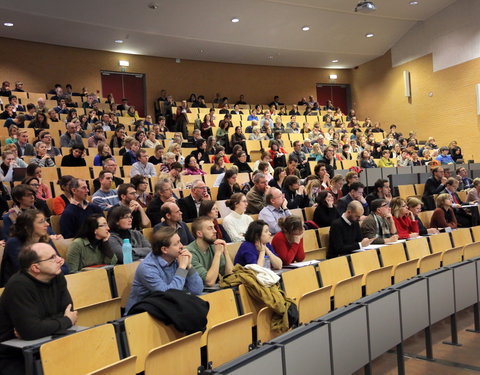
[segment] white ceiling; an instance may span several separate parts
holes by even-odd
[[[225,0],[76,0],[0,0],[0,35],[5,37],[68,46],[126,53],[197,60],[280,66],[292,66],[322,68],[351,68],[373,59],[385,53],[415,24],[428,18],[457,0],[420,0],[417,6],[408,5],[410,0],[374,0],[378,11],[367,15],[353,12],[357,0],[245,0],[241,1]],[[153,2],[159,6],[154,11],[147,6]],[[3,27],[4,22],[14,22],[14,27]],[[375,33],[375,38],[365,38],[365,33]],[[300,29],[305,25],[310,26],[310,31],[305,32]],[[234,17],[240,18],[240,22],[235,24],[230,21]],[[124,44],[115,44],[116,39],[124,39]],[[331,63],[332,59],[338,59],[339,63]]]

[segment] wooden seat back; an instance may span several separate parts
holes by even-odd
[[[339,308],[347,305],[361,298],[362,296],[362,275],[358,275],[341,281],[336,284],[332,290],[334,301],[334,308]]]
[[[464,260],[476,258],[480,257],[480,242],[477,242],[467,245],[463,248],[463,258]]]
[[[127,264],[117,265],[114,268],[114,274],[116,287],[118,295],[121,300],[121,307],[125,307],[128,301],[129,296],[135,273],[140,263],[139,261]]]
[[[305,294],[303,294],[297,304],[299,312],[299,324],[307,324],[313,320],[318,318],[326,314],[330,311],[331,304],[330,299],[331,292],[332,286],[327,286],[322,288],[314,290]]]
[[[462,261],[463,253],[463,247],[459,247],[453,248],[445,251],[442,255],[441,262],[442,260],[442,266],[446,266],[461,262]]]
[[[435,253],[424,257],[419,260],[418,266],[419,274],[424,273],[440,268],[441,265],[442,253]]]
[[[82,375],[116,362],[120,359],[114,328],[112,324],[105,324],[54,340],[41,345],[40,350],[40,356],[44,375],[53,375],[64,374],[66,369],[64,364],[68,363],[68,373],[72,375]]]
[[[381,247],[379,250],[383,265],[386,266],[394,266],[400,263],[406,262],[407,258],[405,253],[404,248],[402,243],[393,244],[388,246]]]
[[[201,331],[196,333],[183,337],[151,350],[146,357],[145,366],[145,375],[166,374],[185,375],[189,375],[197,373],[197,369],[201,364]],[[178,360],[183,357],[186,360]]]
[[[441,233],[429,237],[430,246],[432,253],[441,252],[452,248],[452,244],[450,238],[450,234],[448,233]]]
[[[417,259],[413,259],[408,261],[400,263],[395,266],[394,265],[393,274],[393,283],[398,283],[402,281],[406,280],[417,275],[417,267],[418,261]]]
[[[303,295],[307,293],[315,290],[319,288],[319,286],[315,270],[313,266],[308,266],[295,269],[282,273],[282,279],[285,291],[287,296],[293,299],[297,303]]]
[[[95,371],[89,373],[86,375],[135,375],[136,356],[131,356],[124,359],[118,361],[110,365],[104,367]]]
[[[455,247],[464,246],[472,243],[473,242],[470,230],[470,228],[460,228],[453,231],[452,232],[452,238],[453,246]]]
[[[353,274],[358,275],[365,274],[372,270],[377,269],[381,267],[376,250],[368,250],[360,252],[351,254],[350,257],[353,269]]]
[[[334,285],[338,282],[349,278],[352,276],[350,270],[347,259],[347,258],[343,256],[320,262],[317,266],[318,271],[320,275],[320,279],[323,286]]]
[[[153,349],[173,341],[184,336],[184,334],[179,332],[171,325],[167,325],[155,319],[145,312],[127,317],[124,322],[125,326],[125,332],[127,339],[130,355],[137,355],[136,370],[137,373],[144,371],[145,367],[145,360],[149,352]]]
[[[406,242],[406,248],[409,259],[418,259],[428,255],[430,255],[430,249],[428,243],[427,238],[421,237],[423,238],[419,238],[411,240]]]
[[[207,354],[208,362],[211,362],[213,367],[217,367],[242,355],[243,354],[247,353],[252,342],[252,338],[250,328],[251,326],[252,312],[223,322],[212,327],[207,334]]]

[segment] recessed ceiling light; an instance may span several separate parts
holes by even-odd
[[[241,20],[239,18],[235,17],[236,18],[232,18],[231,21],[233,23],[237,23]]]
[[[365,34],[366,39],[367,38],[371,38],[374,37],[374,34],[372,33],[369,33]]]
[[[335,59],[330,62],[334,63],[338,63],[340,61],[337,59]]]
[[[411,1],[410,0],[409,5],[415,6],[413,5],[417,5],[420,3],[417,1]]]
[[[269,59],[273,59],[273,56],[271,55],[266,57]]]
[[[115,40],[115,44],[116,43],[120,44],[124,42],[125,41],[118,39],[120,40]]]
[[[13,27],[14,25],[14,24],[10,22],[6,22],[5,21],[4,26],[9,27]]]
[[[310,27],[308,26],[303,26],[302,29],[302,31],[309,31],[310,29]]]

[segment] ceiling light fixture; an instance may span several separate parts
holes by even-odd
[[[266,57],[269,59],[271,59],[275,58],[271,55]]]
[[[329,77],[332,81],[333,80],[337,79],[337,74],[330,74]]]
[[[409,4],[410,5],[414,6],[419,4],[419,2],[417,1],[410,1]]]
[[[120,40],[115,40],[115,43],[122,44],[120,43],[124,43],[124,41],[119,39]]]
[[[241,20],[239,18],[235,17],[231,19],[231,22],[233,23],[237,23]]]
[[[3,25],[7,27],[12,27],[15,25],[13,23],[9,22],[5,22]]]
[[[302,31],[309,31],[310,29],[310,27],[308,26],[303,26],[302,29]]]
[[[334,63],[338,63],[340,61],[337,59],[335,59],[330,62]]]
[[[129,65],[129,61],[123,60],[119,60],[119,65],[123,67],[128,67]]]
[[[365,34],[366,39],[367,38],[371,38],[374,37],[374,34],[372,33],[369,33]]]
[[[360,1],[355,8],[355,12],[364,13],[370,13],[375,11],[376,9],[376,7],[373,1]]]

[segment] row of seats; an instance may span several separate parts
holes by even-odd
[[[125,343],[128,350],[123,356],[136,356],[135,372],[146,370],[146,374],[152,373],[149,363],[158,346],[165,345],[160,353],[169,353],[173,350],[187,350],[183,347],[188,341],[191,355],[185,356],[191,360],[185,372],[195,370],[200,364],[200,348],[206,345],[207,359],[215,368],[247,352],[250,344],[257,341],[267,342],[279,334],[270,328],[272,310],[251,299],[242,285],[236,291],[227,288],[200,297],[210,302],[207,331],[203,335],[199,333],[180,339],[183,335],[155,320],[145,313],[119,320],[119,315],[112,318],[103,310],[98,310],[99,305],[125,300],[138,262],[127,265],[115,266],[113,272],[118,298],[108,294],[108,278],[106,270],[101,269],[67,276],[68,285],[75,305],[79,312],[79,325],[91,326],[113,320],[116,326],[124,329]],[[335,309],[349,304],[361,298],[418,274],[480,256],[480,238],[480,226],[469,229],[461,229],[447,233],[382,247],[378,250],[371,250],[324,261],[315,266],[304,267],[282,273],[282,284],[287,296],[295,300],[299,309],[301,323],[307,323]],[[101,343],[105,340],[82,337],[94,334],[92,329],[42,345],[40,352],[45,375],[58,373],[48,367],[65,361],[66,353],[57,348],[70,347],[70,341]],[[108,357],[111,363],[89,361],[89,366],[101,367],[105,365],[124,366],[116,356]],[[97,359],[97,355],[88,348],[79,352],[71,350],[77,357]],[[112,340],[113,326],[98,331],[104,333]],[[83,363],[78,373],[92,371],[93,367],[86,369]],[[164,359],[159,353],[157,367]],[[92,319],[93,309],[97,309],[96,319]],[[62,352],[63,360],[59,361],[58,352]],[[84,294],[96,294],[96,299]],[[180,369],[175,374],[184,374]],[[48,350],[43,347],[56,348]]]

